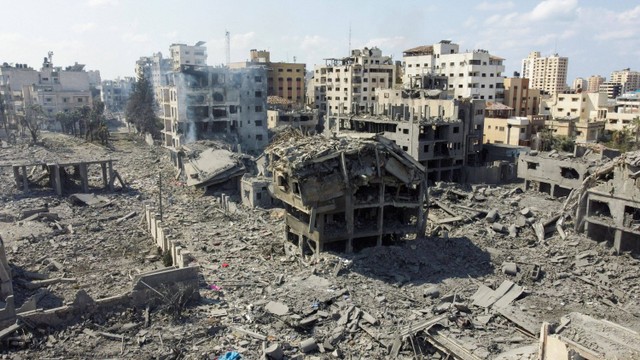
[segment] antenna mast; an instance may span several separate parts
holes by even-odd
[[[230,64],[230,33],[229,31],[225,31],[225,44],[226,66],[228,67]]]
[[[348,54],[350,57],[351,53],[352,46],[351,42],[352,32],[351,23],[349,23],[349,36],[348,40],[349,50]]]

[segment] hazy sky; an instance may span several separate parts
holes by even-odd
[[[170,44],[175,42],[191,44],[201,40],[206,41],[209,65],[216,65],[225,62],[225,29],[231,32],[231,61],[247,60],[251,48],[271,50],[271,61],[290,61],[305,62],[309,70],[326,58],[347,56],[349,48],[349,30],[351,26],[351,48],[377,46],[397,60],[401,60],[403,50],[448,39],[459,44],[461,49],[485,49],[506,59],[506,76],[520,69],[521,60],[531,51],[538,50],[544,55],[558,54],[569,57],[569,85],[576,76],[587,77],[595,73],[608,77],[611,71],[629,67],[640,71],[640,3],[636,1],[610,0],[480,1],[372,0],[268,1],[238,0],[232,1],[198,0],[183,1],[147,0],[4,0],[1,8],[0,33],[0,62],[25,63],[37,69],[49,50],[54,52],[53,61],[56,66],[66,66],[77,62],[86,64],[88,70],[100,70],[103,79],[133,75],[135,62],[139,57],[161,51],[166,57]]]

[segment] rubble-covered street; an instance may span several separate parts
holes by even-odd
[[[221,192],[191,188],[179,180],[167,150],[149,146],[128,133],[117,133],[108,148],[61,134],[44,133],[42,145],[20,145],[0,149],[0,165],[39,161],[48,162],[115,160],[113,167],[125,184],[116,181],[114,193],[102,188],[101,172],[90,167],[88,178],[91,196],[58,196],[40,179],[41,188],[31,187],[27,194],[17,187],[11,167],[0,167],[0,232],[12,274],[15,307],[50,309],[77,302],[81,290],[97,301],[130,291],[137,275],[165,268],[166,257],[155,244],[145,221],[145,205],[162,206],[162,226],[166,238],[189,250],[190,265],[200,268],[199,298],[184,307],[168,299],[169,292],[163,292],[159,305],[119,307],[63,318],[57,326],[35,326],[18,320],[19,330],[6,333],[0,328],[1,355],[7,359],[132,358],[180,359],[232,359],[236,352],[245,359],[362,359],[405,358],[446,359],[448,354],[457,359],[537,359],[543,322],[559,324],[564,338],[577,343],[590,342],[603,358],[636,359],[640,351],[637,332],[609,338],[604,331],[596,341],[586,329],[601,331],[605,325],[591,318],[608,321],[635,331],[640,331],[640,280],[637,257],[629,253],[617,254],[607,241],[597,242],[574,230],[573,218],[564,216],[564,199],[533,191],[523,192],[520,183],[497,187],[439,183],[429,188],[427,232],[434,236],[366,249],[353,253],[320,253],[308,266],[284,251],[286,210],[242,207],[237,193],[228,202]],[[81,184],[67,184],[68,188],[82,194]],[[38,180],[40,170],[34,167],[29,179]]]

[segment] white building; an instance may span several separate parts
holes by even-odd
[[[178,71],[182,65],[188,65],[205,66],[207,63],[207,58],[206,47],[202,46],[205,43],[201,41],[194,45],[178,44],[172,44],[170,47],[170,55],[172,64],[172,68],[174,71]]]
[[[588,81],[581,77],[577,77],[573,82],[571,89],[572,91],[577,92],[587,91],[588,87]]]
[[[500,102],[504,100],[504,90],[502,73],[505,69],[502,58],[490,54],[485,50],[476,50],[469,52],[460,53],[458,44],[445,40],[431,46],[421,46],[403,51],[404,67],[403,83],[405,87],[412,88],[421,87],[416,81],[426,75],[437,75],[446,76],[448,80],[447,89],[449,95],[458,99],[469,98],[496,101]]]
[[[355,113],[370,112],[375,102],[375,89],[383,89],[393,87],[396,81],[397,67],[393,62],[390,56],[383,56],[381,50],[376,47],[352,50],[350,57],[325,59],[325,65],[315,65],[313,83],[314,90],[315,106],[320,112],[328,114],[337,113]]]
[[[640,118],[640,94],[636,93],[627,93],[616,98],[614,109],[608,112],[606,116],[607,121],[606,122],[605,129],[609,131],[618,131],[627,128],[633,131],[635,130],[635,124],[632,123],[635,118]]]
[[[552,95],[564,92],[566,89],[568,62],[568,57],[561,57],[557,54],[543,58],[538,51],[530,52],[528,57],[522,60],[522,77],[530,79],[531,88],[544,91]]]

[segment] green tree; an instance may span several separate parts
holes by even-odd
[[[635,139],[635,146],[638,147],[638,144],[640,140],[640,116],[637,116],[633,118],[631,124],[632,125],[634,129]]]
[[[88,115],[87,128],[85,132],[85,140],[95,141],[95,139],[100,137],[98,133],[99,131],[105,123],[106,120],[104,114],[105,104],[101,101],[97,100],[93,102],[93,105]]]
[[[33,144],[37,143],[39,133],[45,119],[44,111],[40,105],[35,104],[33,105],[28,105],[25,109],[25,113],[21,119],[21,124],[22,128],[28,130],[31,136]]]
[[[625,126],[622,130],[614,131],[612,135],[611,140],[607,145],[608,147],[617,149],[621,151],[621,152],[625,152],[631,150],[631,133],[629,129]]]
[[[140,75],[136,81],[126,107],[125,115],[128,122],[134,125],[137,131],[142,134],[150,134],[156,138],[159,134],[159,120],[156,116],[154,110],[154,98],[151,85],[147,79]]]

